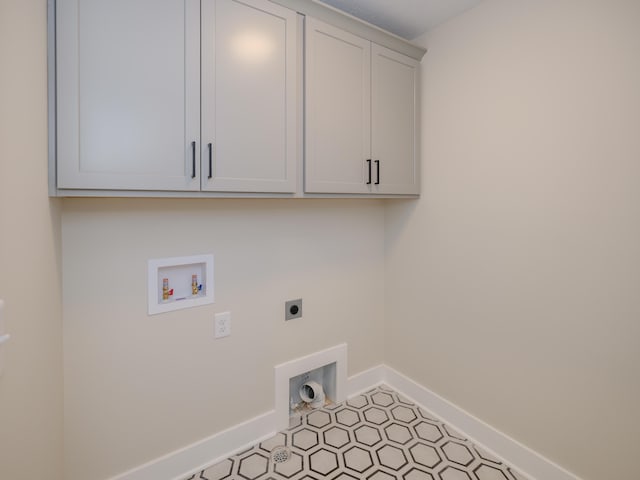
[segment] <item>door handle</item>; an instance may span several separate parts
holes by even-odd
[[[367,180],[366,184],[369,185],[372,183],[372,161],[371,159],[367,159],[366,161],[368,164],[368,182]]]
[[[194,140],[192,143],[191,141],[192,153],[192,173],[191,178],[196,178],[196,143]]]
[[[375,160],[376,165],[377,179],[375,183],[375,185],[379,185],[380,183],[380,160]]]
[[[208,166],[209,168],[208,179],[211,179],[212,177],[212,143],[208,143]]]

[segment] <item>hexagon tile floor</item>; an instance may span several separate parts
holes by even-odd
[[[387,387],[381,386],[340,404],[317,410],[298,420],[297,424],[265,441],[192,476],[188,480],[320,480],[324,479],[337,480],[525,480],[525,477],[472,443],[450,427],[433,418],[426,412]]]

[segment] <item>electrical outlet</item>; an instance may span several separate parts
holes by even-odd
[[[289,320],[302,317],[302,299],[291,300],[286,302],[285,305],[285,320]]]
[[[228,336],[231,334],[231,314],[232,313],[228,312],[217,313],[214,317],[215,331],[214,338],[220,338]]]

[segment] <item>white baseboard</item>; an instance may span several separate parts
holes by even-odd
[[[352,376],[347,379],[347,398],[363,393],[380,384],[383,383],[385,376],[385,365],[379,365]]]
[[[532,480],[581,480],[580,478],[479,419],[406,376],[385,365],[379,365],[347,378],[346,397],[352,397],[383,383],[461,432],[472,441],[528,477]],[[124,473],[112,478],[111,480],[182,480],[227,457],[276,434],[278,421],[276,411],[273,410]]]
[[[276,416],[274,410],[261,415],[159,458],[112,478],[111,480],[182,480],[225,458],[254,444],[275,435]]]
[[[580,480],[580,478],[529,448],[428,389],[388,366],[384,366],[384,383],[462,433],[470,440],[533,480]]]

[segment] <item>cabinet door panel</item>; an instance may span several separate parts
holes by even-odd
[[[419,194],[418,147],[416,134],[417,114],[418,62],[408,57],[374,44],[372,48],[372,153],[375,159],[380,161],[380,174],[379,185],[374,186],[374,191],[383,194]]]
[[[271,192],[294,193],[296,188],[296,137],[297,19],[294,12],[264,0],[205,0],[203,4],[203,101],[202,124],[203,137],[202,154],[202,189],[210,191]],[[211,169],[208,163],[211,154]]]
[[[306,144],[305,167],[305,191],[312,193],[369,193],[367,160],[370,156],[370,42],[311,18],[306,18]]]
[[[197,165],[193,173],[192,141],[199,148],[199,3],[195,0],[167,0],[160,2],[153,0],[57,0],[57,154],[58,188],[156,190],[199,190]]]

